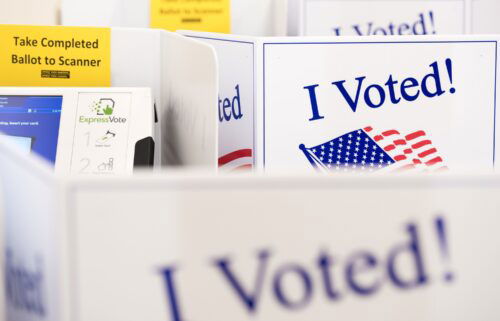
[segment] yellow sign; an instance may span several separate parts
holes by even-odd
[[[206,31],[224,33],[230,33],[230,0],[151,0],[151,27],[164,29],[174,31],[182,29],[187,30]]]
[[[0,25],[0,43],[3,47],[0,51],[0,86],[73,86],[106,87],[111,85],[110,46],[111,32],[109,28],[56,27]]]

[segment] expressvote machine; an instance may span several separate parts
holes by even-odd
[[[102,175],[131,174],[136,167],[153,167],[154,151],[154,128],[155,124],[154,107],[150,88],[68,88],[0,87],[0,133],[27,153],[35,153],[54,165],[55,172],[67,174]]]

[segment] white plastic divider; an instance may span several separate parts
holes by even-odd
[[[184,172],[159,175],[140,175],[133,178],[84,180],[52,177],[49,169],[37,160],[15,152],[2,142],[0,146],[0,177],[6,196],[6,219],[7,282],[11,285],[7,298],[8,320],[122,320],[185,321],[218,320],[222,321],[269,320],[420,320],[494,320],[500,317],[497,301],[500,278],[497,267],[500,261],[498,232],[500,200],[500,176],[379,176],[375,177],[293,176],[217,176]]]
[[[217,60],[213,49],[205,44],[173,33],[161,30],[147,30],[120,28],[112,28],[111,40],[112,44],[112,86],[144,86],[152,88],[158,115],[156,160],[163,165],[209,166],[213,168],[216,157],[217,143],[213,133],[217,131],[216,111],[218,84]],[[196,117],[192,114],[196,108]]]

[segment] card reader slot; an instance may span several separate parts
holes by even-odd
[[[153,167],[154,163],[154,153],[155,143],[153,137],[147,137],[140,140],[135,144],[134,168],[138,168]]]

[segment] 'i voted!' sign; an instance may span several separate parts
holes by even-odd
[[[266,170],[279,170],[285,168],[304,168],[338,172],[364,171],[369,172],[390,172],[408,169],[423,171],[444,171],[465,168],[492,169],[495,161],[495,132],[497,41],[480,40],[436,39],[425,41],[394,38],[389,41],[378,40],[373,41],[270,43],[264,43],[264,80],[262,161]]]
[[[212,45],[218,54],[221,89],[219,100],[219,135],[220,165],[228,164],[234,158],[253,159],[253,168],[267,172],[293,170],[332,172],[364,172],[377,173],[406,171],[431,172],[470,169],[492,170],[495,166],[497,133],[496,127],[498,36],[411,36],[259,38],[184,32],[188,35]]]

